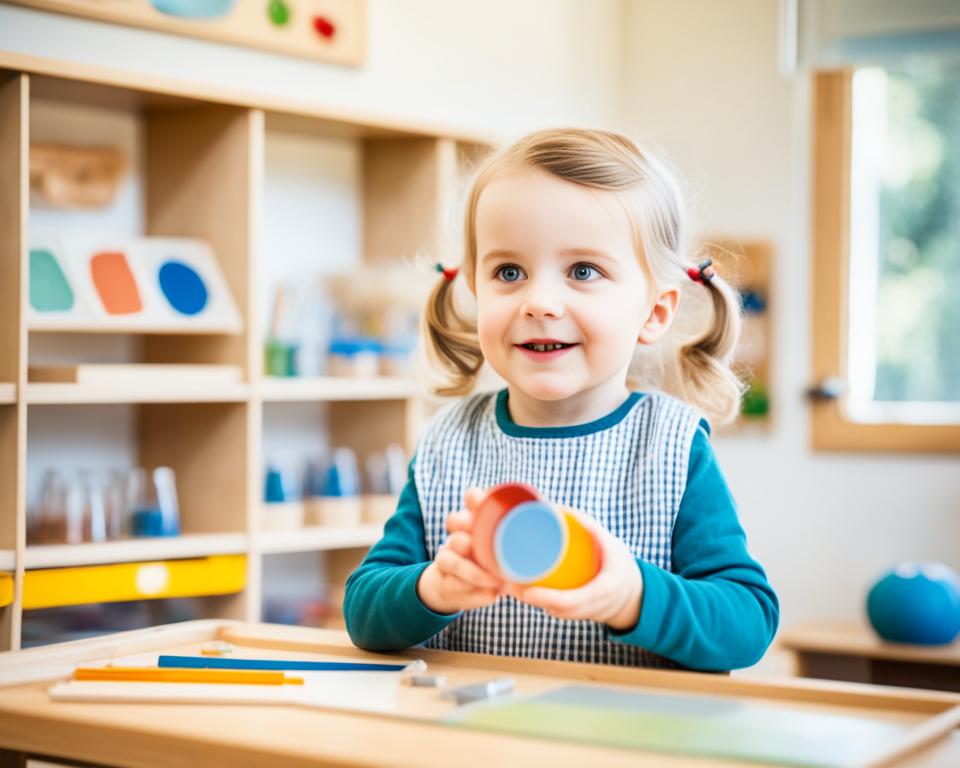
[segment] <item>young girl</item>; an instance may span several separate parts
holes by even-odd
[[[761,566],[749,554],[733,500],[711,449],[705,415],[723,423],[737,414],[742,387],[727,365],[739,332],[739,298],[706,261],[694,266],[688,257],[681,194],[667,167],[623,136],[603,131],[552,130],[535,133],[493,155],[476,174],[466,212],[466,253],[460,270],[444,269],[425,312],[425,342],[450,379],[442,394],[468,393],[484,360],[508,383],[503,391],[469,395],[439,412],[427,426],[410,465],[409,479],[383,537],[347,581],[344,609],[348,632],[358,647],[391,651],[422,643],[431,648],[614,664],[725,670],[754,664],[768,648],[778,624],[779,604]],[[552,503],[575,509],[603,544],[601,572],[583,588],[558,590],[504,583],[471,560],[470,514],[483,490],[503,482],[526,482]],[[708,329],[696,338],[676,339],[668,332],[687,291],[709,296]],[[475,322],[455,309],[451,289],[459,275],[477,301]],[[641,378],[649,391],[632,389]]]

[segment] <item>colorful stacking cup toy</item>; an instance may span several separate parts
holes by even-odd
[[[584,527],[571,511],[557,508],[541,499],[532,487],[516,483],[508,483],[491,488],[475,510],[472,530],[475,559],[480,566],[512,583],[562,589],[578,588],[588,582],[598,573],[601,563],[601,546],[592,533]]]

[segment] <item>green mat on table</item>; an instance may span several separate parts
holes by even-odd
[[[458,709],[445,721],[451,724],[518,735],[680,755],[710,757],[810,768],[845,768],[858,765],[904,735],[911,726],[879,719],[811,711],[788,703],[760,704],[746,699],[680,694],[650,694],[593,686],[570,686],[532,697],[495,699]]]

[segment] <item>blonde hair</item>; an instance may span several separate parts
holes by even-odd
[[[711,306],[706,331],[685,334],[673,328],[657,344],[657,353],[639,349],[628,375],[628,385],[659,389],[683,399],[717,423],[729,422],[738,414],[743,385],[730,368],[731,356],[740,334],[740,303],[738,293],[719,276],[699,284],[692,281],[686,270],[695,267],[700,255],[689,252],[683,196],[678,179],[665,162],[615,132],[581,129],[557,129],[535,132],[487,157],[475,171],[465,207],[465,251],[459,273],[475,297],[475,273],[477,260],[475,221],[478,201],[484,188],[496,177],[523,168],[540,168],[563,180],[596,189],[619,193],[631,221],[637,254],[649,275],[661,286],[708,293]],[[452,281],[443,276],[430,294],[422,322],[427,357],[440,367],[446,381],[432,390],[437,395],[461,395],[471,391],[484,360],[477,335],[476,322],[455,305]]]

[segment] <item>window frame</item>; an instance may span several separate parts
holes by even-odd
[[[832,379],[846,380],[847,355],[850,222],[850,178],[853,69],[814,73],[813,114],[812,240],[813,292],[812,375],[817,385]],[[910,424],[887,422],[868,423],[854,422],[845,416],[842,393],[837,397],[814,397],[811,401],[811,439],[814,450],[833,451],[909,452],[960,453],[960,424]]]

